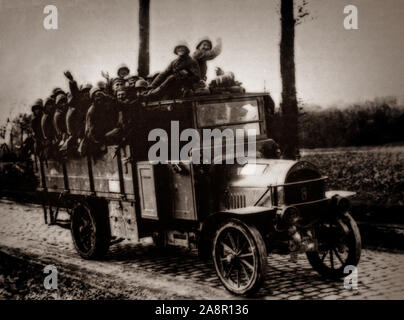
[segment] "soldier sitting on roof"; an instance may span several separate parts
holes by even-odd
[[[199,82],[201,80],[199,66],[196,60],[189,56],[190,52],[188,46],[185,42],[180,42],[174,49],[174,53],[179,57],[171,62],[167,68],[156,77],[150,86],[151,89],[146,96],[156,99],[167,96],[171,98],[179,97],[182,90],[190,90],[194,84]]]
[[[200,39],[197,45],[196,50],[193,54],[192,57],[198,62],[200,70],[202,80],[205,81],[207,80],[207,61],[212,60],[217,57],[221,53],[222,47],[222,42],[220,38],[217,39],[217,45],[213,48],[212,41],[207,37]]]

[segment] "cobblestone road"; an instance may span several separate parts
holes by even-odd
[[[79,268],[90,274],[97,271],[96,282],[102,283],[102,277],[119,277],[127,286],[142,284],[146,287],[157,290],[166,291],[168,295],[193,299],[233,299],[236,298],[225,291],[217,277],[212,264],[201,261],[195,253],[177,249],[161,250],[148,243],[137,245],[122,243],[112,246],[105,261],[84,261],[76,254],[71,241],[69,230],[56,226],[47,226],[43,223],[41,207],[22,205],[0,200],[0,250],[17,249],[26,254],[44,258],[56,265],[62,263],[74,266],[73,270]],[[300,255],[296,263],[289,262],[289,256],[273,255],[268,256],[268,271],[265,284],[255,298],[262,299],[404,299],[404,254],[367,250],[363,250],[358,270],[358,290],[345,290],[342,282],[334,282],[323,279],[312,270],[304,255]]]

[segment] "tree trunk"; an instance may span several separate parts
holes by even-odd
[[[150,0],[139,0],[139,44],[138,67],[138,76],[145,77],[149,75],[149,66],[150,62],[149,49],[149,37],[150,15],[149,11],[150,7]]]
[[[281,108],[283,120],[283,138],[282,145],[284,157],[288,159],[295,159],[298,154],[298,110],[296,94],[295,73],[294,48],[295,44],[295,28],[294,5],[294,0],[281,0],[281,26],[280,61],[282,84],[282,97]]]

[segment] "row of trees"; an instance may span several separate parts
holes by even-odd
[[[31,115],[25,114],[26,113],[21,113],[12,119],[7,119],[6,123],[1,124],[0,129],[0,145],[5,144],[11,149],[18,148],[22,145],[23,141],[27,138],[27,136],[31,135],[32,131],[30,123],[31,121]]]
[[[353,104],[345,108],[337,108],[335,107],[322,110],[308,110],[301,114],[299,118],[299,139],[301,147],[310,148],[324,148],[346,146],[364,146],[379,145],[404,141],[404,106],[397,105],[397,99],[377,99],[360,104]]]

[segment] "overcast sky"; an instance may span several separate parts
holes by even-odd
[[[137,68],[138,30],[138,1],[132,0],[0,0],[0,120],[22,111],[29,111],[30,105],[37,97],[45,98],[55,86],[67,88],[67,83],[63,75],[64,70],[70,70],[78,81],[95,83],[101,79],[100,71],[104,70],[115,76],[118,64],[125,63],[135,72]],[[296,45],[297,86],[298,95],[305,103],[315,103],[325,106],[337,103],[354,102],[381,96],[394,95],[403,100],[404,70],[404,0],[309,0],[309,9],[314,20],[308,20],[297,27]],[[152,73],[161,70],[174,58],[172,48],[178,40],[186,40],[193,49],[199,37],[207,35],[214,39],[220,36],[223,40],[223,51],[220,57],[209,63],[208,77],[212,78],[214,66],[220,66],[225,70],[231,70],[249,91],[263,91],[264,84],[278,104],[280,95],[279,46],[280,35],[279,0],[151,0],[151,41],[150,48]],[[350,4],[357,5],[359,12],[359,30],[345,30],[343,26],[344,15],[343,8]],[[44,6],[54,4],[58,8],[59,30],[45,30],[43,26]]]

